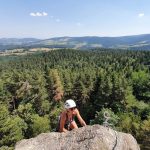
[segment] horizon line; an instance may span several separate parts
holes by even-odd
[[[29,38],[34,39],[39,39],[40,40],[45,39],[60,38],[64,37],[69,38],[76,38],[80,37],[78,38],[83,37],[93,37],[108,38],[112,38],[123,37],[134,36],[149,35],[150,35],[150,33],[143,33],[141,34],[135,34],[125,35],[111,36],[106,36],[94,35],[90,35],[76,36],[69,36],[65,35],[61,36],[55,36],[47,38],[48,37],[43,38],[37,37],[27,36],[29,37],[25,36],[27,37],[0,37],[0,39],[31,39]]]

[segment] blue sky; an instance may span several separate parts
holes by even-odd
[[[125,1],[117,0],[0,0],[0,38],[13,38],[11,37],[20,38],[28,37],[43,38],[47,38],[65,36],[122,36],[127,35],[146,34],[150,33],[150,0],[123,0]]]

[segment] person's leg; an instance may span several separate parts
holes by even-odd
[[[70,128],[73,129],[78,128],[78,127],[75,121],[72,121],[70,125]]]

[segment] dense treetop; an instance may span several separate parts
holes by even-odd
[[[35,136],[42,132],[54,131],[57,123],[57,118],[63,108],[63,104],[66,99],[71,98],[75,100],[81,113],[81,114],[88,124],[98,123],[102,125],[103,119],[103,112],[107,110],[110,114],[112,119],[110,121],[112,127],[120,131],[131,133],[138,139],[140,143],[148,147],[148,139],[150,132],[150,51],[137,51],[100,49],[89,51],[82,51],[67,49],[62,49],[44,53],[40,53],[32,55],[20,56],[14,56],[0,57],[0,134],[0,146],[7,147],[7,146],[11,149],[18,140]],[[141,140],[143,138],[145,139],[143,144]]]

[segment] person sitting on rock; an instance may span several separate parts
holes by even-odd
[[[79,121],[82,126],[86,126],[86,124],[84,120],[82,118],[80,114],[78,109],[76,107],[76,102],[75,104],[74,100],[70,99],[66,101],[64,105],[64,106],[66,110],[62,112],[60,116],[59,117],[59,121],[58,126],[56,131],[61,132],[66,132],[78,127],[74,119],[74,118],[76,115]]]

